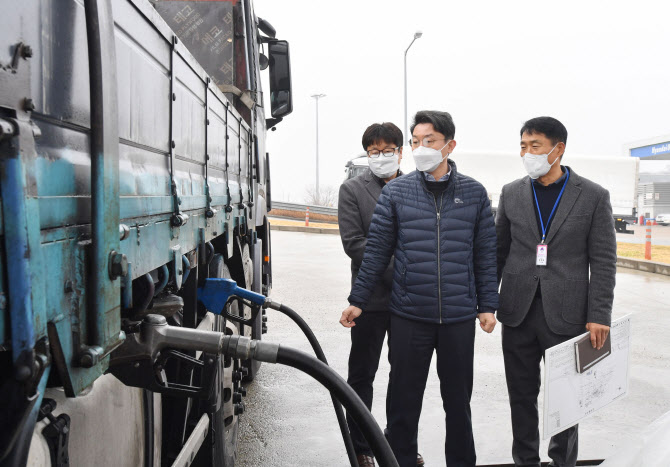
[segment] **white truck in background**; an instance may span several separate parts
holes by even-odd
[[[369,166],[367,154],[363,152],[346,161],[345,168],[345,176],[344,181],[355,177],[365,172]],[[411,152],[411,147],[406,146],[404,149],[403,157],[400,164],[400,170],[405,174],[413,171],[416,169]]]
[[[566,154],[561,163],[570,167],[578,174],[604,187],[609,191],[615,223],[617,233],[633,233],[626,230],[626,226],[635,222],[637,213],[637,203],[638,163],[637,159],[623,156],[591,156]],[[483,184],[487,190],[494,212],[497,208],[502,188],[506,184],[526,175],[519,153],[497,152],[482,153],[456,152],[449,157],[456,162],[459,172],[471,176]]]
[[[368,162],[368,158],[366,153],[362,153],[354,157],[346,162],[345,167],[345,176],[344,181],[348,180],[362,174],[366,171],[369,166]]]
[[[601,185],[609,191],[617,233],[633,233],[626,230],[626,226],[635,222],[637,217],[637,185],[639,176],[637,159],[623,156],[587,156],[566,154],[562,163],[572,168],[576,173]],[[492,210],[496,212],[503,185],[526,175],[519,153],[501,152],[463,152],[457,151],[449,156],[457,165],[458,171],[474,178],[484,185],[491,200]],[[356,176],[364,172],[368,166],[367,155],[363,153],[348,161],[345,166],[345,180]],[[401,162],[401,169],[405,174],[415,169],[410,149],[408,146]]]

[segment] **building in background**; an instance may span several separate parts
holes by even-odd
[[[624,145],[624,154],[629,157],[637,158],[639,162],[639,178],[637,192],[637,202],[639,215],[649,219],[654,219],[657,215],[670,213],[670,135],[641,140]],[[650,161],[668,161],[668,168],[664,171],[655,173],[647,168]]]
[[[638,203],[640,216],[644,215],[647,218],[655,218],[660,214],[670,214],[670,173],[651,174],[649,173],[641,173],[638,185]]]

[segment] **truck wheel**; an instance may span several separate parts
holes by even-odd
[[[224,377],[216,379],[218,387],[223,389],[217,395],[221,400],[219,409],[212,416],[209,433],[203,444],[204,449],[209,448],[211,455],[210,462],[206,462],[200,465],[207,466],[233,467],[236,461],[239,429],[239,417],[236,410],[237,405],[234,401],[233,396],[239,388],[239,384],[234,382],[233,375],[239,368],[239,360],[221,356],[220,361],[219,373]],[[237,328],[230,323],[226,323],[225,334],[234,335],[238,334]]]
[[[239,388],[239,383],[234,381],[242,374],[239,370],[241,364],[240,360],[221,356],[215,382],[216,386],[216,401],[218,409],[210,415],[210,429],[192,465],[204,467],[214,466],[231,467],[235,465],[237,449],[239,425],[239,404],[236,408],[235,395]],[[210,277],[225,278],[231,278],[230,272],[224,261],[223,255],[215,254],[210,264]],[[228,335],[240,335],[237,327],[220,316],[216,316],[213,330],[226,333]],[[233,303],[231,313],[237,313],[237,303]],[[203,406],[202,413],[207,409]]]
[[[260,292],[260,290],[255,290],[253,286],[254,282],[254,260],[259,261],[262,259],[258,258],[251,259],[249,245],[245,243],[241,247],[242,261],[246,288],[255,291]],[[244,335],[253,339],[260,340],[262,337],[262,310],[260,310],[251,326],[244,326]],[[243,366],[248,370],[243,379],[244,382],[250,382],[254,380],[260,368],[261,363],[255,360],[250,359],[243,362]],[[245,306],[244,313],[245,318],[251,318],[251,309]]]

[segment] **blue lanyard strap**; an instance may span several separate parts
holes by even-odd
[[[541,212],[537,198],[536,192],[533,181],[531,181],[531,185],[533,190],[534,197],[540,221],[542,232],[542,243],[544,243],[546,236],[546,231],[549,224],[556,210],[564,191],[566,186],[569,179],[570,173],[568,169],[566,169],[566,179],[556,201],[547,221],[546,226],[543,221]]]

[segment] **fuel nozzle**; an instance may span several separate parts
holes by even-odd
[[[239,298],[244,299],[258,306],[263,306],[267,300],[264,295],[239,287],[234,280],[221,278],[207,278],[203,287],[198,288],[198,298],[209,311],[216,314],[221,314],[225,308],[225,304],[232,298]]]
[[[140,326],[139,332],[132,333],[126,340],[123,345],[113,352],[109,364],[109,371],[125,384],[129,386],[145,388],[157,392],[170,395],[205,398],[209,397],[218,366],[216,358],[220,355],[243,359],[254,359],[270,363],[276,363],[279,344],[257,341],[240,335],[227,335],[222,332],[188,328],[168,325],[164,316],[150,314],[145,317]],[[186,368],[199,369],[200,379],[187,385],[169,380],[164,370],[169,360],[176,360]],[[194,358],[185,351],[202,351],[206,358]]]
[[[198,289],[198,299],[209,311],[245,325],[253,325],[260,308],[270,308],[281,311],[282,305],[261,294],[239,287],[234,280],[221,278],[207,278],[203,286]],[[252,314],[251,318],[247,319],[241,316],[233,314],[226,308],[228,303],[236,299],[241,301],[252,308]]]
[[[206,353],[215,354],[221,354],[235,358],[250,359],[275,363],[278,344],[268,343],[253,340],[247,337],[235,335],[226,335],[221,332],[200,330],[168,325],[164,317],[157,315],[148,315],[141,324],[140,338],[153,356],[162,349],[169,348],[184,350],[200,350]]]

